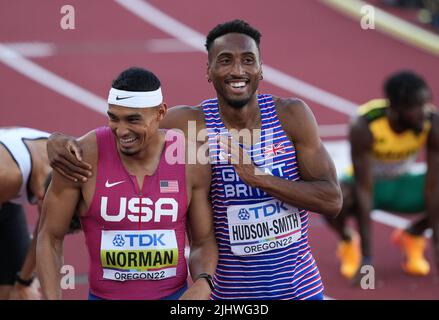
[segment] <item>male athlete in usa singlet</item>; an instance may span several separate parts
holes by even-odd
[[[90,209],[81,220],[86,238],[90,259],[90,267],[89,280],[91,293],[99,297],[109,299],[158,299],[171,294],[184,286],[187,278],[187,265],[184,257],[186,213],[187,203],[185,173],[185,164],[170,165],[164,160],[169,141],[165,146],[157,169],[154,175],[145,177],[143,186],[139,189],[135,178],[126,171],[118,155],[114,136],[108,126],[95,130],[99,152],[95,192]],[[143,280],[148,280],[147,285]]]
[[[215,272],[218,256],[213,227],[212,209],[209,200],[210,179],[211,175],[210,166],[199,163],[186,163],[186,141],[184,135],[173,130],[163,130],[158,128],[168,109],[163,100],[159,79],[150,71],[134,67],[124,71],[114,80],[108,96],[108,127],[102,127],[85,134],[80,140],[84,160],[90,163],[93,169],[88,181],[83,183],[69,180],[62,173],[54,172],[53,179],[46,196],[42,222],[38,238],[38,269],[44,294],[47,299],[61,299],[60,274],[62,255],[62,244],[67,226],[75,210],[80,214],[90,258],[89,282],[90,286],[89,299],[209,299],[212,289],[211,275]],[[185,242],[186,230],[190,246],[188,264],[185,255]],[[186,284],[188,266],[193,282],[189,289]]]

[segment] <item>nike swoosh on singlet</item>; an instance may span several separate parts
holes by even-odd
[[[116,100],[122,100],[131,98],[134,96],[126,97],[118,97],[117,95]]]
[[[122,183],[125,182],[124,180],[112,183],[109,183],[108,179],[105,184],[105,187],[110,188],[117,185]]]

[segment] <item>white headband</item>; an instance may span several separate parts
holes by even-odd
[[[110,89],[108,97],[108,104],[110,104],[127,107],[134,108],[144,108],[155,107],[159,105],[163,102],[163,98],[160,86],[156,91],[139,92],[119,90],[114,88]]]

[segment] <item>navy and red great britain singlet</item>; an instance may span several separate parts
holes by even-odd
[[[219,258],[217,270],[214,277],[215,289],[212,294],[212,299],[323,299],[323,286],[319,272],[308,243],[308,212],[294,207],[269,195],[260,189],[251,187],[242,182],[233,167],[225,162],[220,155],[220,148],[216,140],[218,134],[230,134],[221,120],[219,112],[217,99],[203,101],[202,106],[209,138],[209,149],[212,165],[212,174],[211,195],[214,213],[215,232],[219,248]],[[296,160],[294,146],[282,129],[276,111],[272,95],[258,95],[262,124],[260,141],[247,150],[253,161],[262,171],[292,181],[299,180],[300,176]]]

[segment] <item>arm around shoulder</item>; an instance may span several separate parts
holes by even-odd
[[[47,144],[47,150],[50,163],[53,169],[68,179],[75,182],[78,181],[86,182],[91,174],[91,165],[83,160],[83,148],[74,137],[69,136],[59,133],[53,133],[49,138]]]

